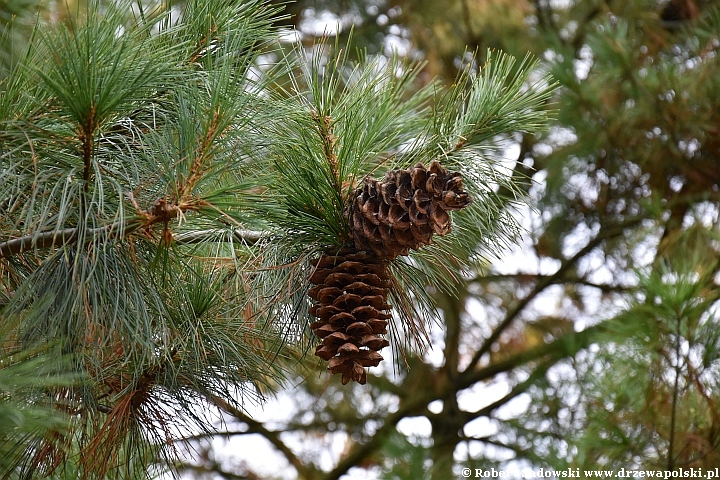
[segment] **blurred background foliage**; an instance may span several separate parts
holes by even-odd
[[[531,180],[524,183],[532,207],[518,214],[526,232],[524,244],[483,270],[464,275],[457,298],[436,293],[443,320],[432,329],[432,349],[420,355],[408,355],[398,367],[373,370],[366,386],[341,386],[337,379],[328,380],[315,358],[297,353],[289,364],[297,374],[292,384],[255,415],[227,406],[221,435],[201,434],[187,439],[194,456],[178,466],[187,478],[336,478],[433,479],[456,478],[463,467],[503,469],[519,477],[522,468],[678,469],[720,467],[720,318],[717,311],[719,262],[718,213],[720,202],[720,10],[713,0],[339,0],[307,0],[287,4],[282,26],[310,52],[323,35],[337,36],[372,55],[399,55],[425,62],[416,88],[437,76],[450,83],[472,58],[465,53],[497,48],[521,58],[529,51],[542,60],[537,75],[548,72],[562,85],[555,98],[558,118],[544,135],[517,135],[504,151],[514,176]],[[20,50],[14,48],[31,35],[36,1],[9,0],[0,5],[0,22],[19,26],[4,31],[0,68],[7,70]],[[62,21],[64,8],[48,1],[41,12],[51,21]],[[263,446],[272,459],[271,466],[250,448]]]

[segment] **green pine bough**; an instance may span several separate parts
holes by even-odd
[[[1,464],[3,474],[52,475],[72,467],[81,477],[126,477],[145,472],[150,462],[174,457],[173,440],[185,429],[212,430],[211,421],[198,413],[198,402],[234,410],[276,388],[295,361],[290,346],[308,340],[343,382],[367,382],[366,368],[380,363],[379,351],[393,341],[397,347],[427,345],[426,321],[437,316],[428,286],[452,293],[465,268],[497,253],[520,232],[508,208],[521,197],[521,188],[503,171],[497,151],[516,132],[535,132],[545,127],[549,115],[544,106],[554,87],[533,61],[490,52],[482,68],[472,62],[449,89],[434,83],[418,88],[419,65],[400,59],[359,55],[353,62],[339,45],[317,44],[310,55],[281,43],[275,23],[280,12],[266,1],[218,2],[191,0],[179,12],[162,9],[139,12],[94,2],[70,24],[41,28],[0,81],[0,315],[5,351],[21,360],[21,352],[39,352],[31,361],[54,365],[52,377],[2,397],[0,415],[29,408],[44,408],[59,421],[5,438],[14,453]],[[27,369],[6,369],[0,364],[0,375],[27,375]],[[283,59],[267,66],[270,57]]]

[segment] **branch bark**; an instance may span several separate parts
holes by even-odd
[[[480,417],[485,417],[491,415],[493,411],[504,405],[516,397],[524,393],[542,377],[556,362],[551,359],[536,368],[532,373],[527,380],[514,386],[506,395],[492,403],[474,412],[463,412],[463,419],[466,424],[473,420]]]
[[[581,349],[590,345],[597,334],[603,332],[607,327],[606,321],[587,328],[580,332],[569,333],[554,341],[525,351],[509,358],[476,370],[467,369],[459,375],[456,384],[452,387],[457,390],[468,388],[477,382],[482,381],[511,370],[521,365],[538,360],[547,359],[556,361],[573,355]]]
[[[368,442],[356,444],[331,472],[324,476],[322,480],[337,480],[352,467],[359,464],[374,451],[381,447],[386,437],[394,431],[396,425],[402,418],[427,414],[427,404],[436,400],[446,401],[451,396],[455,396],[459,391],[468,388],[474,384],[533,361],[544,360],[543,364],[536,369],[537,375],[541,375],[559,360],[573,355],[583,348],[587,347],[598,334],[606,329],[606,323],[599,323],[580,332],[572,332],[551,343],[539,346],[492,365],[473,371],[465,371],[459,374],[453,382],[444,384],[441,389],[432,389],[418,390],[408,386],[407,391],[422,392],[407,398],[397,411],[387,416],[385,421]],[[489,413],[527,389],[537,376],[535,376],[517,386],[500,402],[496,402],[484,408],[481,414]],[[433,383],[425,378],[425,385],[429,386]]]
[[[452,471],[454,464],[454,452],[460,440],[458,434],[464,424],[457,400],[456,392],[448,392],[443,403],[442,411],[437,415],[427,415],[432,427],[432,442],[431,453],[433,460],[431,471],[431,478],[452,478]],[[441,302],[441,307],[444,313],[445,333],[445,345],[443,350],[445,362],[438,373],[449,383],[453,384],[458,374],[460,350],[461,314],[461,303],[449,295],[443,295]]]
[[[210,229],[182,233],[175,235],[174,240],[180,244],[194,244],[203,242],[216,240],[227,234],[226,230]],[[263,235],[263,232],[258,231],[244,230],[232,230],[231,233],[234,240],[251,246],[259,242]]]
[[[342,458],[335,468],[324,477],[324,480],[337,480],[343,475],[352,467],[357,465],[374,451],[380,447],[387,436],[393,432],[398,422],[404,418],[408,417],[424,409],[425,405],[439,396],[429,392],[424,395],[418,395],[411,398],[406,402],[400,406],[398,410],[387,416],[385,421],[381,427],[376,431],[370,441],[361,444],[357,443],[344,458]]]
[[[117,222],[105,226],[87,230],[83,232],[81,228],[71,228],[55,231],[32,234],[0,242],[0,258],[5,258],[34,249],[38,250],[75,244],[79,241],[81,236],[86,243],[102,235],[114,236],[127,235],[142,226],[135,218],[125,223]],[[222,231],[210,229],[211,230],[202,230],[178,234],[175,239],[179,244],[192,244],[210,240],[217,239]],[[262,232],[243,230],[233,230],[233,238],[248,245],[254,245],[262,238]]]
[[[194,472],[198,474],[206,474],[213,475],[214,479],[218,475],[222,478],[228,480],[252,480],[260,478],[255,476],[240,475],[230,472],[222,468],[219,464],[215,463],[208,465],[196,465],[188,463],[180,463],[173,466],[179,471]]]
[[[111,235],[118,234],[122,231],[126,234],[136,229],[138,226],[125,225],[121,222],[117,222],[112,224],[92,229],[85,230],[78,228],[70,228],[61,230],[31,234],[21,237],[8,240],[0,243],[0,258],[6,258],[33,249],[43,249],[62,246],[76,243],[82,235],[87,242],[98,236],[105,234]]]

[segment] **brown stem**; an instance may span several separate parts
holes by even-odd
[[[519,273],[515,274],[494,274],[481,276],[479,275],[468,281],[471,283],[486,283],[498,281],[513,281],[523,285],[538,281],[553,276],[549,275],[528,273]],[[598,289],[605,293],[618,292],[626,292],[632,289],[632,287],[620,284],[595,283],[581,277],[571,276],[567,276],[556,284],[580,285]]]
[[[512,388],[506,395],[494,402],[482,408],[475,412],[464,412],[463,419],[466,424],[476,418],[489,416],[495,410],[504,405],[516,397],[524,393],[540,379],[552,366],[556,364],[556,360],[552,359],[543,363],[534,370],[528,379]]]
[[[84,132],[80,134],[80,139],[82,143],[83,151],[83,178],[84,182],[83,189],[85,193],[89,193],[89,185],[92,172],[92,163],[93,137],[92,131],[88,133]]]
[[[213,462],[209,465],[205,464],[201,465],[195,465],[188,463],[177,464],[173,466],[179,471],[193,472],[199,474],[217,474],[212,477],[215,478],[222,478],[228,480],[252,480],[258,478],[254,476],[239,475],[223,469],[218,463]]]
[[[5,258],[34,249],[38,250],[75,244],[79,239],[80,228],[70,228],[62,230],[32,234],[8,240],[0,243],[0,258]],[[89,230],[85,232],[84,241],[89,242],[98,236],[106,234],[111,237],[122,234],[127,235],[141,228],[150,226],[163,220],[159,217],[142,223],[136,218],[132,218],[125,222],[116,222],[112,224]],[[175,241],[180,244],[193,244],[218,238],[217,230],[200,230],[177,235]],[[262,232],[243,230],[234,230],[233,238],[248,245],[254,245],[262,238]]]
[[[80,130],[78,137],[82,145],[83,163],[83,185],[82,194],[80,197],[80,222],[85,223],[87,197],[90,190],[90,181],[92,174],[92,157],[94,146],[95,114],[95,105],[91,106],[90,116],[85,124],[80,126]]]
[[[480,381],[486,380],[500,374],[511,370],[519,366],[532,362],[544,359],[556,361],[560,359],[573,356],[579,351],[589,345],[597,335],[605,330],[607,326],[605,322],[587,328],[580,332],[571,332],[548,344],[544,344],[519,353],[511,357],[476,370],[469,367],[459,375],[453,388],[457,390],[467,388]]]
[[[211,229],[209,230],[202,230],[182,233],[174,236],[175,242],[179,244],[194,244],[212,240],[214,240],[226,232]],[[247,245],[253,245],[259,242],[263,235],[263,233],[258,231],[242,230],[232,230],[232,235],[233,239]]]
[[[78,242],[78,236],[81,230],[80,228],[70,228],[62,230],[32,234],[21,237],[8,240],[0,243],[0,258],[5,258],[33,249],[43,249],[72,244]],[[112,224],[97,228],[88,230],[85,234],[85,241],[90,241],[97,236],[104,234],[118,234],[123,226],[123,222],[116,222]],[[127,234],[136,229],[140,224],[134,226],[132,221],[124,225],[124,233]]]
[[[313,110],[312,115],[313,119],[317,125],[318,131],[322,141],[324,155],[330,165],[336,189],[339,193],[341,188],[340,173],[338,167],[338,161],[336,151],[336,147],[337,137],[332,134],[331,117],[327,116],[321,116],[317,111]]]
[[[195,153],[194,158],[186,179],[179,179],[177,186],[177,196],[176,203],[181,204],[186,195],[190,195],[197,184],[206,172],[205,166],[208,155],[215,139],[217,137],[221,118],[219,109],[215,109],[212,119]]]
[[[92,167],[91,163],[94,146],[94,134],[96,126],[95,116],[96,112],[96,108],[93,104],[90,109],[90,113],[89,117],[81,127],[79,134],[79,139],[82,145],[84,169],[83,170],[84,190],[86,194],[89,190],[89,183],[92,173]]]
[[[428,391],[425,395],[417,395],[409,399],[406,403],[402,404],[398,410],[387,416],[382,426],[378,429],[370,440],[364,443],[356,443],[346,456],[340,460],[336,467],[323,478],[323,480],[337,480],[346,473],[351,468],[357,465],[374,451],[382,447],[384,441],[394,430],[398,422],[403,419],[416,413],[437,396]]]
[[[458,434],[462,429],[464,423],[455,392],[450,388],[443,402],[442,411],[437,415],[427,415],[432,427],[432,442],[431,453],[433,460],[431,471],[431,478],[452,478],[452,471],[454,464],[454,452],[460,440]],[[443,295],[441,306],[444,315],[445,331],[445,346],[443,350],[445,363],[441,368],[440,378],[445,378],[448,383],[453,384],[458,374],[460,343],[461,317],[461,303],[448,295]]]

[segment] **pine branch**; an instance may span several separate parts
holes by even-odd
[[[458,373],[459,364],[460,338],[461,333],[460,302],[448,295],[444,295],[443,298],[444,303],[443,308],[445,322],[445,345],[443,351],[445,359],[445,363],[442,368],[446,371],[448,378],[453,379]]]
[[[338,139],[332,132],[332,119],[328,116],[321,117],[317,111],[313,109],[312,117],[317,127],[321,140],[323,153],[329,164],[333,175],[333,181],[338,192],[341,193],[340,174],[338,167],[338,158],[336,152],[336,143]]]
[[[476,366],[483,355],[489,352],[491,347],[500,336],[512,323],[519,315],[529,303],[548,287],[561,281],[564,274],[583,257],[589,253],[602,242],[606,240],[623,234],[626,229],[636,225],[642,221],[645,217],[634,217],[620,224],[612,226],[603,230],[584,247],[571,257],[563,261],[560,267],[554,274],[540,278],[534,289],[511,309],[507,313],[503,321],[499,324],[476,352],[467,368],[467,371],[471,370]]]
[[[486,380],[499,374],[507,372],[519,366],[545,358],[556,361],[574,355],[583,348],[591,344],[598,334],[604,332],[608,326],[606,321],[587,328],[580,332],[572,332],[550,343],[541,345],[522,352],[504,360],[489,365],[474,371],[469,367],[459,375],[452,388],[456,391],[467,388],[480,381]]]
[[[219,475],[222,478],[228,480],[254,480],[260,478],[255,476],[239,475],[223,469],[218,463],[214,462],[209,465],[196,465],[185,463],[177,464],[173,465],[173,469],[180,471],[189,471],[199,474],[213,474],[213,478]]]
[[[516,454],[517,457],[522,458],[526,458],[530,460],[545,460],[544,458],[540,458],[534,454],[532,448],[523,448],[519,446],[493,439],[489,437],[483,437],[461,436],[460,438],[466,441],[478,441],[490,445],[504,449],[506,449]]]
[[[468,281],[471,283],[485,283],[497,281],[510,280],[525,284],[523,283],[537,282],[553,276],[551,275],[529,273],[518,273],[516,274],[501,274],[479,275]],[[571,276],[567,276],[561,281],[556,283],[571,284],[586,286],[598,289],[606,293],[615,292],[625,292],[632,287],[624,285],[613,285],[605,283],[595,283],[581,277]]]
[[[224,241],[226,240],[218,237],[226,231],[215,229],[208,229],[181,233],[174,236],[174,240],[179,244],[194,244],[211,241]],[[246,245],[251,246],[259,242],[263,237],[263,232],[258,231],[244,230],[232,230],[231,233],[234,239]]]
[[[420,391],[411,388],[405,389],[406,393],[411,391],[416,394],[404,398],[398,410],[386,416],[382,425],[367,442],[355,444],[330,472],[317,478],[325,480],[337,480],[383,445],[386,438],[391,435],[399,421],[405,418],[427,413],[427,405],[434,400],[444,400],[459,391],[469,387],[476,383],[493,377],[501,373],[509,371],[521,365],[541,359],[545,359],[541,366],[536,369],[528,380],[518,385],[507,395],[500,400],[471,415],[480,416],[488,414],[527,390],[535,380],[561,359],[573,355],[591,343],[598,333],[605,330],[606,324],[602,323],[591,327],[581,332],[574,332],[549,344],[540,346],[514,356],[508,359],[473,372],[466,371],[462,373],[451,383],[445,383],[441,389],[426,388]],[[228,435],[256,433],[260,434],[270,441],[288,460],[295,467],[307,468],[279,438],[279,432],[266,429],[260,422],[255,422],[242,412],[228,405],[220,407],[248,425],[248,430],[244,432],[228,432],[220,435]],[[184,440],[192,440],[200,438],[193,436]]]
[[[43,249],[68,246],[77,243],[81,229],[77,228],[69,228],[64,230],[31,234],[0,243],[0,258],[5,258],[34,249]],[[106,235],[111,239],[122,232],[125,237],[140,228],[149,226],[160,221],[149,223],[142,224],[132,221],[126,222],[123,226],[123,222],[116,222],[110,225],[87,230],[83,234],[84,242],[89,243],[99,236]],[[175,241],[180,244],[194,244],[209,241],[217,241],[219,230],[211,229],[180,233],[175,237]],[[235,239],[247,245],[255,245],[262,237],[262,232],[246,230],[233,230],[232,234]]]
[[[0,258],[6,258],[33,249],[43,249],[57,247],[74,244],[78,241],[80,233],[84,233],[84,239],[89,242],[96,237],[106,234],[111,236],[119,233],[124,222],[116,222],[102,227],[86,230],[75,228],[70,228],[57,231],[30,234],[25,236],[8,240],[0,243]],[[138,227],[128,227],[127,224],[123,230],[126,234],[136,229]]]
[[[534,370],[527,380],[515,386],[504,396],[492,403],[474,412],[463,412],[464,420],[466,424],[477,418],[491,415],[493,411],[525,392],[538,381],[538,379],[542,378],[545,374],[557,362],[552,360],[544,363]]]
[[[177,442],[188,442],[206,440],[211,440],[217,437],[222,437],[227,438],[231,437],[236,436],[248,435],[258,433],[254,432],[247,430],[227,430],[219,432],[205,432],[192,435],[184,436],[173,441]]]
[[[503,320],[475,353],[466,370],[470,371],[477,365],[483,355],[487,353],[500,336],[522,312],[529,303],[547,288],[558,283],[569,283],[564,276],[577,262],[604,241],[624,234],[625,230],[636,226],[644,220],[651,219],[648,215],[641,215],[628,218],[621,223],[609,226],[602,230],[573,256],[563,261],[557,271],[551,275],[537,276],[538,282],[530,293],[517,303],[514,308],[510,309]],[[665,208],[671,208],[678,204],[692,203],[710,198],[707,193],[700,195],[690,195],[675,199],[673,202],[668,202]],[[589,284],[589,286],[595,286],[602,289],[602,285]],[[576,283],[584,283],[576,281],[573,277],[572,281]]]
[[[218,397],[214,396],[207,399],[220,409],[246,424],[248,428],[247,433],[256,433],[261,435],[269,441],[275,448],[281,452],[302,478],[314,478],[315,473],[315,469],[309,467],[302,462],[288,446],[284,443],[280,437],[280,432],[267,429],[262,422],[254,420],[241,410],[231,405],[226,401]]]
[[[426,407],[431,401],[444,400],[462,390],[470,387],[474,384],[511,370],[521,365],[544,358],[545,362],[535,372],[542,372],[549,368],[559,360],[573,355],[590,344],[597,334],[605,330],[607,325],[602,323],[588,328],[580,332],[574,332],[549,344],[543,345],[518,354],[506,360],[475,371],[466,371],[458,375],[452,383],[445,383],[441,389],[426,388],[422,390],[408,388],[407,391],[416,392],[413,396],[406,398],[398,410],[387,416],[383,424],[368,442],[356,444],[349,452],[324,479],[329,480],[337,480],[351,468],[359,463],[374,451],[381,447],[385,438],[391,434],[398,422],[404,418],[426,413]],[[516,387],[513,391],[519,394],[529,386],[529,380]],[[495,409],[502,406],[496,402],[485,408]],[[509,395],[507,400],[513,398]]]
[[[356,443],[346,456],[340,460],[334,469],[325,476],[323,480],[337,480],[345,474],[351,468],[359,464],[374,451],[382,447],[385,440],[395,429],[398,422],[404,418],[412,416],[437,397],[430,391],[425,391],[423,395],[419,394],[410,398],[404,403],[394,412],[386,417],[381,427],[378,428],[373,436],[368,442],[362,443]]]

